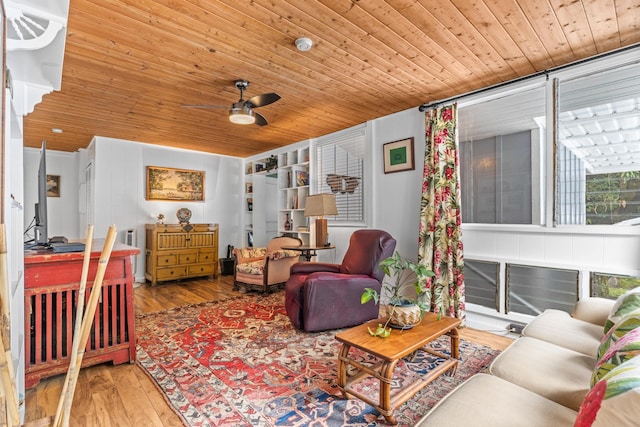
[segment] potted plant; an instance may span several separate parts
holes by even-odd
[[[434,273],[423,265],[415,263],[404,258],[396,251],[393,255],[380,262],[380,267],[390,279],[396,278],[390,282],[384,281],[382,287],[382,293],[389,294],[389,303],[387,307],[387,320],[384,325],[380,324],[375,331],[369,330],[372,336],[388,337],[392,328],[401,329],[408,329],[420,322],[425,312],[429,311],[429,307],[422,301],[421,296],[426,293],[425,284],[428,277],[433,277]],[[366,287],[361,297],[361,303],[365,304],[373,299],[375,304],[379,304],[380,296],[377,291]],[[407,293],[412,287],[416,294],[408,297]]]

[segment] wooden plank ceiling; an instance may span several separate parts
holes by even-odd
[[[523,76],[640,42],[640,3],[636,0],[365,0],[71,0],[61,90],[47,95],[25,119],[24,145],[38,148],[43,138],[51,149],[71,151],[86,147],[95,135],[244,157],[356,125],[375,118]],[[182,104],[230,105],[240,97],[232,81],[243,78],[251,82],[245,97],[276,91],[283,99],[257,110],[270,121],[268,126],[230,124],[226,109],[181,109]],[[315,43],[310,51],[298,52],[294,42],[298,37],[309,37]],[[50,128],[63,128],[64,134],[53,134]]]

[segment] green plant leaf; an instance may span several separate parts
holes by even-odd
[[[378,324],[378,326],[375,331],[373,331],[369,328],[367,328],[370,335],[376,337],[384,338],[388,337],[391,333],[391,328],[386,327],[381,324]]]
[[[361,304],[364,304],[368,302],[372,299],[373,299],[375,304],[378,304],[379,296],[376,290],[375,290],[371,288],[365,288],[361,296]]]

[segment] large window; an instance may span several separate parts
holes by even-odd
[[[473,105],[461,106],[459,110],[459,118],[462,212],[463,222],[470,223],[512,224],[539,224],[542,220],[541,210],[542,200],[540,192],[541,182],[541,150],[544,134],[541,124],[545,113],[545,93],[542,81],[536,87],[523,90]]]
[[[626,224],[633,225],[640,224],[640,83],[640,65],[635,63],[577,76],[577,69],[567,73],[557,73],[559,77],[532,83],[525,89],[505,89],[502,94],[489,96],[487,100],[460,101],[459,120],[462,209],[462,219],[466,223],[513,224]],[[553,168],[548,167],[547,152],[556,155]],[[553,217],[547,215],[545,205],[554,205]],[[546,135],[556,135],[554,148]],[[553,99],[547,99],[546,94],[553,94]]]
[[[634,65],[596,73],[559,83],[559,107],[557,179],[557,191],[558,204],[557,221],[561,224],[591,224],[640,223],[640,83],[640,66]]]
[[[335,197],[338,215],[326,218],[334,224],[364,224],[364,145],[366,125],[361,125],[323,137],[319,138],[316,145],[316,189],[318,193],[333,193]]]

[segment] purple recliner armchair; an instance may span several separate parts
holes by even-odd
[[[308,332],[335,329],[356,325],[378,317],[379,306],[372,302],[361,304],[360,299],[365,288],[372,288],[381,291],[381,283],[384,277],[384,272],[378,268],[380,261],[392,255],[396,245],[395,239],[385,231],[369,229],[363,229],[353,233],[350,239],[349,247],[341,264],[301,262],[291,266],[290,275],[285,287],[285,304],[287,313],[294,327]]]

